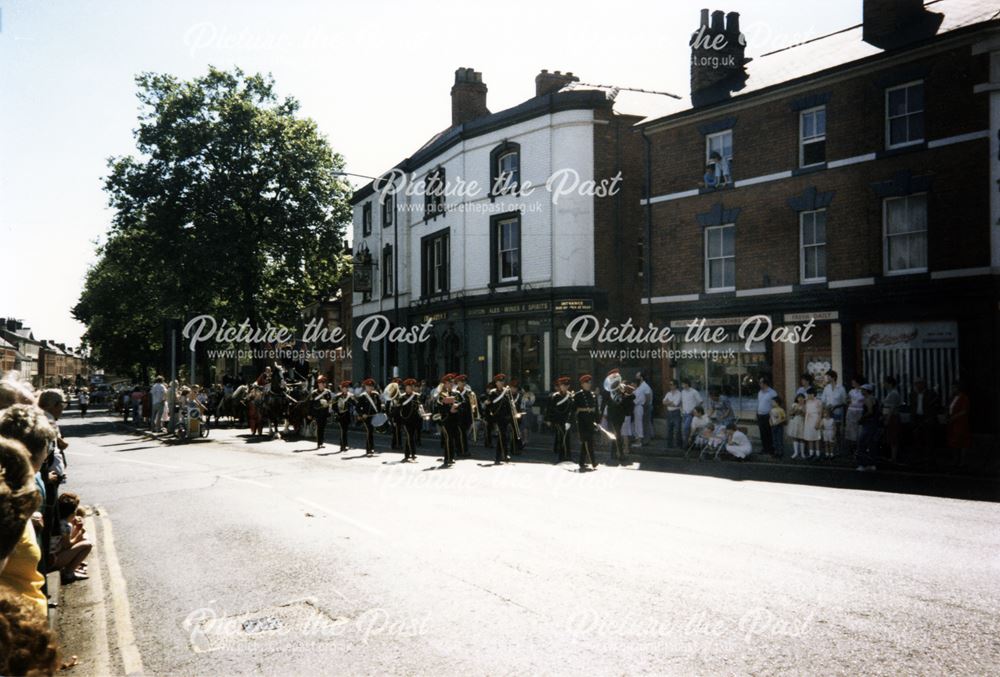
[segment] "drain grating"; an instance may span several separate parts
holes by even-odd
[[[202,609],[190,615],[183,624],[183,628],[189,635],[192,650],[198,653],[222,650],[245,650],[265,645],[289,647],[319,641],[328,641],[342,635],[349,618],[329,615],[314,604],[312,600],[301,600],[286,604],[243,613],[229,614],[219,613],[214,609]]]
[[[281,620],[273,616],[267,616],[265,617],[257,618],[244,621],[242,625],[242,630],[248,634],[256,634],[280,629],[284,626]]]

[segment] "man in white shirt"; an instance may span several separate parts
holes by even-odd
[[[689,380],[683,379],[681,383],[682,385],[680,392],[681,401],[682,423],[682,435],[684,440],[688,439],[690,435],[691,423],[694,413],[694,408],[702,404],[703,399],[699,392],[692,388]]]
[[[771,387],[767,379],[763,377],[759,379],[759,389],[757,399],[757,411],[756,411],[759,434],[761,439],[763,453],[774,454],[774,449],[770,426],[770,414],[774,398],[778,396],[776,391]]]
[[[641,399],[642,403],[642,413],[641,424],[637,429],[637,438],[641,438],[642,442],[650,442],[653,435],[652,413],[654,400],[653,399],[654,395],[651,387],[645,380],[642,372],[637,372],[636,377],[638,384],[636,391],[636,403],[637,408]]]
[[[152,419],[151,430],[158,432],[162,429],[163,425],[164,404],[166,397],[167,390],[162,376],[157,376],[153,385],[150,390]]]
[[[847,393],[843,385],[838,382],[838,373],[832,370],[826,373],[828,381],[824,388],[821,396],[821,400],[824,406],[831,409],[835,420],[839,421],[843,419],[845,408],[847,401]]]
[[[724,447],[725,451],[741,460],[749,457],[752,452],[752,444],[746,434],[737,429],[735,422],[727,425],[726,429],[727,433],[727,440]],[[715,457],[718,458],[718,451]]]
[[[663,399],[663,403],[665,408],[667,425],[666,430],[667,444],[668,448],[672,446],[678,448],[684,448],[682,433],[682,418],[681,403],[682,397],[675,380],[669,382],[668,390]]]

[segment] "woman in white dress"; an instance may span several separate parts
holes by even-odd
[[[809,388],[806,393],[802,439],[806,442],[809,458],[818,458],[820,454],[819,443],[821,436],[823,403],[815,397],[815,388]]]

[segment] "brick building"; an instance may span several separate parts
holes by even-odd
[[[1000,259],[997,128],[1000,122],[1000,26],[994,3],[970,0],[865,0],[862,23],[804,43],[747,59],[736,13],[703,12],[692,49],[691,97],[670,114],[638,125],[647,142],[649,167],[645,226],[651,247],[642,302],[655,322],[683,332],[691,318],[707,318],[708,324],[727,328],[736,357],[665,360],[658,366],[662,380],[672,375],[690,378],[697,387],[720,386],[738,403],[744,417],[754,416],[755,377],[769,373],[783,396],[793,394],[801,372],[863,373],[875,384],[888,374],[900,378],[904,397],[918,375],[945,396],[956,377],[968,381],[974,404],[974,430],[982,435],[995,435],[1000,407],[997,400],[998,286]],[[811,340],[801,344],[760,342],[747,351],[735,331],[745,318],[765,314],[775,327],[815,322]]]
[[[356,328],[380,313],[395,325],[414,326],[433,321],[433,335],[426,342],[398,347],[383,340],[366,352],[355,336],[353,353],[355,377],[372,375],[384,382],[394,371],[431,380],[448,371],[468,373],[474,386],[481,388],[493,373],[503,370],[538,391],[550,389],[553,376],[594,370],[589,353],[571,350],[560,336],[566,321],[582,312],[625,318],[638,308],[636,250],[641,225],[642,141],[632,128],[642,117],[617,112],[618,92],[581,85],[573,74],[542,71],[535,79],[535,96],[512,108],[491,114],[486,105],[487,88],[478,72],[460,67],[452,91],[452,124],[395,167],[396,186],[413,188],[388,197],[382,182],[371,182],[353,196],[355,273],[353,324]],[[545,184],[553,175],[586,181],[607,182],[621,172],[620,188],[613,197],[568,193],[555,200]],[[480,190],[461,191],[475,181]]]

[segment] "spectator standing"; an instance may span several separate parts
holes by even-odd
[[[916,377],[913,383],[913,390],[910,396],[911,419],[913,431],[913,447],[926,455],[932,447],[941,407],[940,397],[932,390],[927,388],[926,381],[921,377]]]
[[[86,416],[88,410],[90,399],[89,392],[86,387],[82,387],[78,393],[78,401],[80,409],[81,417],[82,418]]]
[[[651,397],[652,392],[648,385],[644,381],[640,380],[634,391],[634,402],[631,414],[631,425],[630,430],[633,441],[632,447],[640,448],[645,437],[645,421],[646,411],[649,407],[650,403],[648,398]],[[637,377],[641,379],[641,373],[637,373]],[[645,389],[641,386],[645,385]]]
[[[885,430],[886,441],[890,449],[890,458],[894,463],[898,459],[900,428],[900,409],[902,402],[897,380],[891,376],[887,376],[882,380],[886,393],[882,403],[882,419]]]
[[[796,395],[803,395],[804,398],[808,389],[814,387],[814,380],[811,374],[803,373],[800,377],[800,384],[796,391]]]
[[[852,387],[848,394],[848,404],[845,419],[845,439],[856,447],[859,433],[859,421],[863,410],[864,394],[861,388],[865,382],[865,378],[861,375],[857,375],[852,378]]]
[[[151,427],[153,431],[160,432],[163,427],[163,422],[167,389],[165,385],[163,376],[158,375],[155,379],[150,391],[151,402],[152,420]]]
[[[874,396],[874,387],[870,384],[865,384],[860,387],[864,395],[863,408],[859,423],[859,434],[857,460],[859,464],[855,470],[862,471],[876,470],[875,461],[879,434],[879,404]]]
[[[666,436],[668,448],[673,447],[680,448],[684,445],[683,441],[682,422],[682,399],[680,391],[675,380],[670,380],[668,390],[663,399],[666,416]]]
[[[654,400],[654,394],[652,389],[648,382],[646,381],[642,372],[637,372],[636,377],[638,383],[636,393],[642,392],[644,401],[643,405],[641,434],[642,440],[645,444],[651,442],[654,433],[652,420]],[[639,399],[637,396],[637,403]]]
[[[682,379],[681,386],[682,438],[689,439],[691,428],[691,422],[694,415],[695,408],[703,403],[703,399],[700,393],[691,387],[689,379]]]
[[[759,379],[759,388],[757,396],[757,408],[756,412],[758,428],[764,453],[775,455],[775,450],[771,434],[770,416],[773,402],[778,396],[777,392],[771,387],[767,379],[763,377]]]
[[[831,370],[826,373],[827,378],[827,382],[822,391],[821,400],[824,407],[830,410],[834,423],[838,437],[842,437],[847,404],[848,399],[846,390],[843,385],[839,383],[839,376],[836,371]]]
[[[815,388],[809,388],[806,393],[806,398],[804,406],[804,417],[802,437],[804,441],[810,458],[819,458],[822,423],[822,413],[823,409],[822,402],[816,396]]]
[[[971,401],[960,382],[955,382],[952,387],[953,395],[948,407],[947,424],[947,445],[949,449],[957,450],[958,456],[957,461],[960,467],[964,465],[965,455],[972,446],[972,441],[970,421],[970,415]]]
[[[793,450],[792,459],[806,458],[805,449],[805,442],[803,438],[806,394],[796,394],[795,398],[788,412],[789,420],[786,431],[787,436],[792,440]]]
[[[65,402],[62,391],[55,389],[48,389],[39,394],[38,406],[44,413],[47,420],[55,433],[54,439],[50,442],[47,456],[41,471],[45,489],[44,516],[41,544],[44,561],[48,564],[49,547],[58,519],[56,506],[59,486],[66,481],[66,460],[64,451],[69,446],[62,437],[57,422],[63,413]]]
[[[783,457],[784,449],[784,430],[787,420],[787,415],[782,405],[783,403],[780,397],[773,397],[769,420],[773,447],[775,456],[779,458]]]

